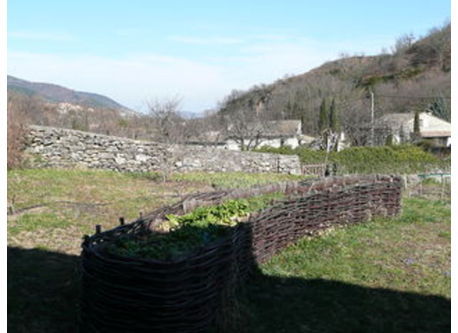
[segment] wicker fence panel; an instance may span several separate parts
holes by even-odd
[[[369,219],[374,215],[395,215],[400,211],[401,177],[372,175],[368,176],[337,177],[321,180],[282,183],[241,190],[228,190],[194,194],[171,206],[161,208],[131,223],[85,238],[82,247],[82,285],[81,318],[82,332],[204,332],[221,316],[219,311],[227,298],[233,295],[238,285],[257,264],[266,260],[286,246],[305,236],[333,226],[360,222]],[[104,249],[104,243],[111,241],[122,235],[134,237],[153,232],[158,222],[163,220],[166,214],[185,214],[198,206],[218,204],[228,199],[253,196],[273,192],[284,192],[287,198],[274,203],[262,212],[252,215],[249,220],[232,228],[229,236],[212,243],[182,258],[168,261],[129,258],[107,253]]]

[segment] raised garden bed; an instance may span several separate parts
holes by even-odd
[[[336,177],[323,180],[281,183],[242,190],[232,190],[193,194],[175,205],[159,209],[134,222],[85,238],[82,247],[82,287],[81,322],[83,331],[138,332],[204,332],[224,319],[223,306],[251,270],[286,246],[305,236],[330,227],[365,221],[376,215],[396,215],[400,209],[401,177],[373,175],[358,177]]]

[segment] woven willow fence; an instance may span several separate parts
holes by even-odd
[[[323,180],[281,183],[248,189],[220,191],[190,195],[175,205],[161,208],[131,223],[85,238],[82,247],[82,282],[81,323],[83,332],[205,332],[221,318],[219,311],[233,294],[239,284],[256,265],[266,260],[283,248],[302,237],[333,226],[355,223],[370,219],[374,215],[392,216],[400,212],[401,178],[396,176],[373,175],[369,176],[336,177]],[[274,202],[266,209],[251,216],[248,221],[240,223],[232,228],[228,236],[200,248],[179,259],[166,261],[149,259],[127,258],[104,251],[102,243],[114,241],[120,236],[140,237],[155,231],[155,227],[164,219],[166,214],[184,214],[199,206],[218,204],[229,199],[255,196],[279,191],[285,194],[285,199]]]

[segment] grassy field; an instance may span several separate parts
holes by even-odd
[[[369,223],[331,231],[319,237],[304,240],[290,247],[261,267],[241,296],[240,305],[243,314],[240,321],[248,332],[447,332],[450,318],[450,201],[416,198],[404,198],[402,215],[394,219],[378,219]],[[93,232],[94,224],[101,224],[104,229],[117,225],[117,217],[123,216],[130,220],[161,205],[178,200],[181,195],[196,191],[207,191],[215,188],[238,187],[297,178],[278,174],[249,175],[237,173],[213,174],[197,173],[173,176],[169,182],[160,182],[155,174],[124,174],[100,171],[52,170],[14,170],[8,172],[8,201],[11,213],[8,217],[8,329],[12,332],[76,332],[78,308],[78,257],[82,234]]]
[[[320,237],[305,239],[283,251],[261,267],[254,281],[245,291],[243,312],[247,314],[246,323],[249,332],[444,332],[450,332],[450,290],[451,286],[450,269],[450,204],[444,201],[411,198],[403,200],[403,214],[394,219],[378,219],[368,223],[331,231]]]
[[[210,191],[216,188],[234,188],[285,180],[299,179],[299,176],[275,174],[261,174],[249,175],[241,173],[224,173],[208,174],[202,173],[174,174],[169,182],[162,182],[157,174],[151,173],[142,174],[138,173],[124,174],[106,171],[58,170],[49,169],[35,170],[30,169],[8,171],[8,202],[11,214],[8,218],[8,243],[13,246],[58,251],[76,255],[80,253],[81,235],[93,233],[95,224],[99,224],[105,229],[117,226],[119,217],[124,217],[128,222],[139,216],[140,212],[146,213],[163,205],[178,201],[181,196],[196,191]]]

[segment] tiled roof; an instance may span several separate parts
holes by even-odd
[[[277,121],[267,121],[262,124],[262,130],[263,136],[273,137],[280,136],[294,136],[299,134],[298,129],[301,124],[301,120],[281,120]]]
[[[451,131],[420,131],[421,137],[450,137],[451,135]]]
[[[402,124],[408,121],[413,120],[415,116],[414,113],[390,113],[392,114],[387,114],[379,118],[374,121],[375,125],[379,126],[398,127]]]

